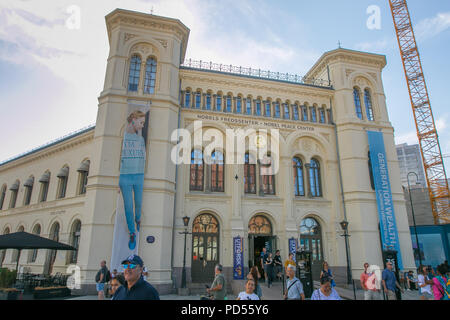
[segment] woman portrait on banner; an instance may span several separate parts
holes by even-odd
[[[121,160],[119,183],[120,190],[123,198],[126,220],[130,236],[128,246],[130,250],[134,250],[136,246],[136,231],[140,232],[141,214],[143,191],[144,175],[146,159],[146,145],[144,137],[142,135],[142,130],[145,124],[146,114],[140,110],[136,110],[129,114],[123,140]]]

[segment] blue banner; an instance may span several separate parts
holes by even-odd
[[[389,177],[388,168],[383,137],[382,132],[367,131],[370,151],[370,157],[374,181],[378,209],[383,250],[393,250],[397,251],[397,255],[399,270],[403,269],[400,249],[399,238],[397,229]]]
[[[295,238],[291,238],[290,240],[289,238],[289,253],[292,253],[293,255],[293,260],[296,261],[297,244],[297,240]]]
[[[244,267],[243,263],[244,259],[243,254],[243,241],[241,237],[236,237],[234,238],[233,239],[233,261],[234,259],[233,268],[233,279],[237,280],[241,280],[244,279]]]

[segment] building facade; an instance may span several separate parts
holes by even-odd
[[[396,145],[397,156],[398,156],[402,185],[405,187],[408,187],[408,173],[413,172],[417,174],[418,180],[414,175],[410,174],[410,184],[411,188],[421,187],[426,189],[427,185],[420,148],[418,144],[413,145],[409,145],[405,143],[405,144]],[[416,184],[418,181],[419,185]]]
[[[128,105],[151,105],[147,138],[147,162],[144,179],[139,253],[149,267],[149,280],[164,294],[180,287],[184,252],[183,216],[189,217],[186,257],[187,284],[211,282],[215,263],[221,263],[230,282],[233,276],[233,238],[239,237],[243,243],[244,271],[259,262],[259,254],[264,246],[271,250],[280,249],[283,260],[287,258],[290,239],[295,239],[299,247],[312,252],[313,276],[318,277],[324,260],[328,262],[339,282],[345,282],[347,266],[346,248],[340,224],[345,218],[349,223],[349,244],[352,276],[357,279],[365,262],[383,266],[376,195],[371,183],[367,130],[383,132],[396,220],[404,269],[415,269],[412,246],[394,141],[394,129],[389,121],[381,74],[387,62],[384,56],[341,49],[325,53],[304,77],[191,61],[183,63],[190,30],[178,20],[118,9],[106,16],[110,47],[104,87],[99,97],[96,125],[52,144],[0,164],[0,233],[24,230],[74,245],[78,248],[77,253],[37,251],[22,254],[19,263],[35,273],[65,272],[71,263],[80,267],[82,292],[94,290],[94,278],[100,262],[111,257],[124,123]],[[224,145],[208,151],[205,135],[209,129],[228,138],[227,131],[256,129],[268,134],[254,143],[258,146],[277,141],[277,148],[259,162],[248,148],[241,153]],[[177,165],[172,158],[180,140],[177,129],[185,129],[195,142],[186,156],[187,162]],[[15,267],[13,249],[0,253],[3,267]],[[146,242],[147,236],[154,236],[155,242]],[[276,161],[279,169],[271,172]]]

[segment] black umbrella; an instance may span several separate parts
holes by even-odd
[[[77,250],[77,249],[69,245],[45,238],[41,237],[37,235],[24,232],[17,232],[13,233],[4,235],[0,235],[0,249],[15,249],[19,250],[16,267],[16,273],[17,271],[20,258],[21,250],[26,249],[42,249],[65,250]]]

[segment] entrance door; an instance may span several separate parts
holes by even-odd
[[[312,264],[311,268],[312,274],[312,278],[316,281],[320,279],[320,273],[322,269],[322,265],[324,261],[323,254],[323,249],[320,224],[316,220],[312,218],[307,218],[302,221],[300,228],[300,232],[301,236],[300,241],[300,246],[301,250],[310,251],[311,253]]]
[[[266,247],[267,252],[272,252],[273,254],[276,249],[276,239],[272,235],[272,229],[270,221],[264,216],[260,215],[255,215],[249,222],[248,230],[249,238],[249,266],[250,268],[255,265],[258,266],[259,271],[262,276],[264,274],[263,270],[263,266],[261,264],[261,253],[263,248]]]
[[[192,257],[191,272],[192,282],[205,282],[209,283],[213,281],[215,276],[214,268],[219,262],[219,225],[217,219],[209,214],[202,214],[195,219],[193,223],[192,242]]]

